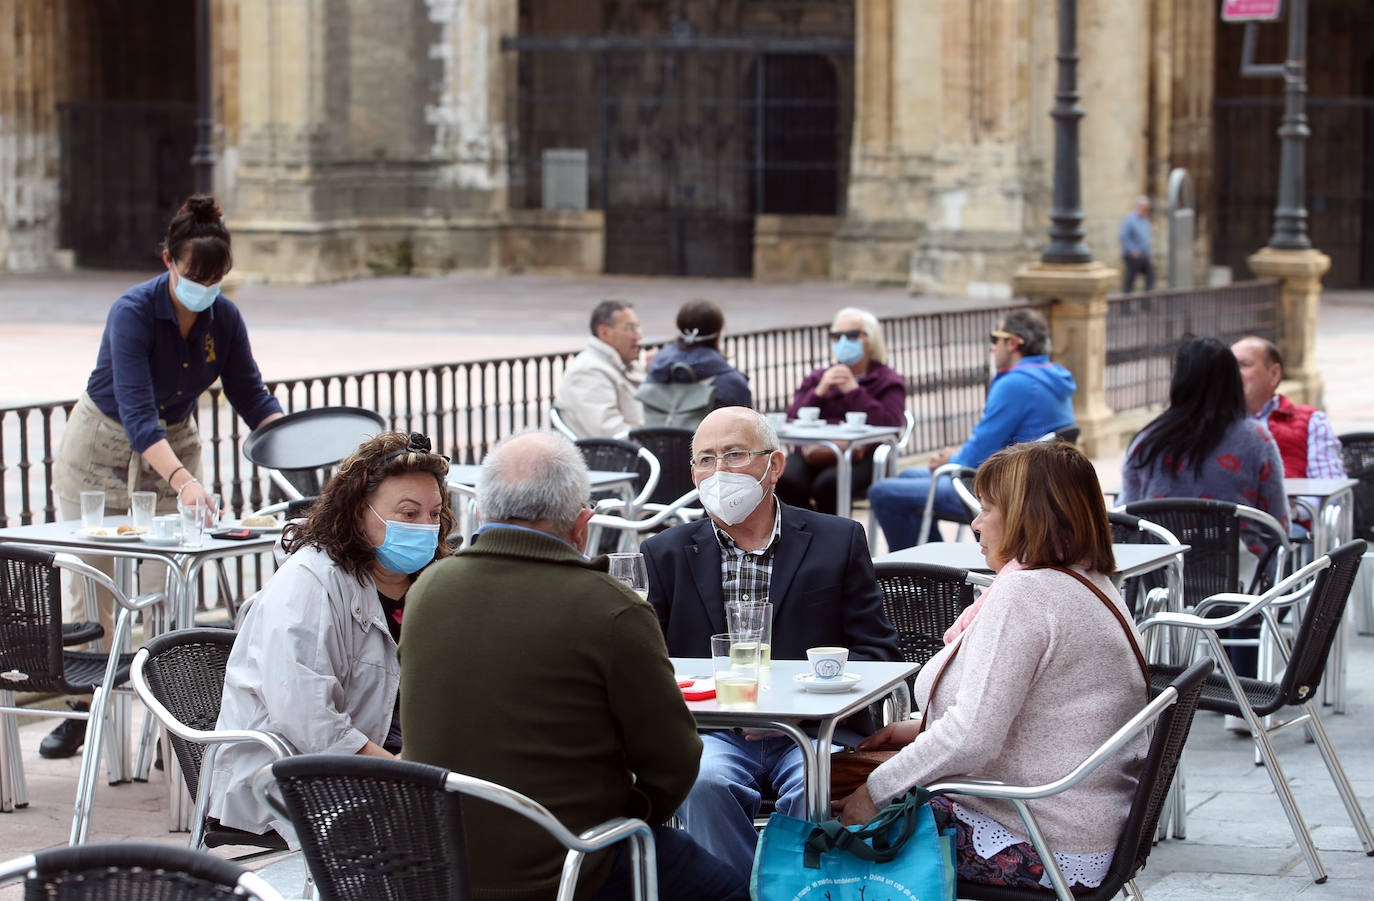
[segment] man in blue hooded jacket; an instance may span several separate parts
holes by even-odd
[[[1021,308],[1008,313],[990,337],[997,372],[990,386],[983,414],[967,441],[958,449],[946,448],[931,455],[929,466],[904,469],[897,478],[883,479],[869,489],[868,498],[892,551],[916,545],[933,469],[949,462],[975,468],[997,451],[1016,443],[1036,440],[1054,431],[1075,425],[1071,396],[1077,387],[1070,371],[1049,361],[1050,343],[1048,322],[1037,311]],[[948,478],[942,478],[937,485],[934,505],[937,512],[955,515],[965,512]]]

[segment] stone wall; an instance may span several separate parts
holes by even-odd
[[[56,38],[60,32],[61,6],[48,0],[0,0],[0,97],[0,271],[35,271],[52,266],[57,249],[59,152],[56,119],[57,83],[64,58]]]

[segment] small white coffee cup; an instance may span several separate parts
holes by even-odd
[[[785,412],[768,412],[766,417],[770,424],[776,429],[780,429],[785,426],[787,417]]]
[[[179,537],[181,520],[179,513],[155,516],[152,526],[152,536],[160,540],[171,540]]]
[[[854,411],[845,413],[845,419],[846,425],[852,428],[860,428],[866,426],[867,413],[862,411]]]
[[[811,665],[814,677],[818,680],[828,681],[838,678],[843,675],[849,652],[847,648],[839,647],[816,647],[807,649],[807,658]]]
[[[817,406],[804,406],[797,409],[797,420],[803,422],[813,422],[818,420],[820,415],[820,408]]]

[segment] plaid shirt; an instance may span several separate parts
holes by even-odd
[[[722,552],[721,573],[723,598],[726,605],[733,602],[764,603],[768,599],[774,555],[780,535],[780,505],[775,502],[775,518],[772,535],[767,545],[759,551],[746,551],[738,546],[732,538],[718,526],[713,527]]]

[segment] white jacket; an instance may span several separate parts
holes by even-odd
[[[564,371],[554,404],[568,426],[581,438],[612,437],[644,424],[643,405],[633,396],[644,380],[644,372],[637,363],[627,367],[622,362],[618,352],[609,344],[593,336],[586,348],[573,359]]]
[[[400,675],[397,647],[390,634],[373,579],[365,574],[362,582],[344,572],[322,551],[307,546],[292,554],[258,594],[245,616],[228,662],[218,728],[276,732],[296,753],[356,753],[369,740],[380,745],[387,736],[396,702]],[[293,829],[256,802],[251,789],[254,774],[272,758],[260,744],[237,743],[221,746],[212,774],[209,813],[225,825],[262,834],[270,825],[297,847]]]

